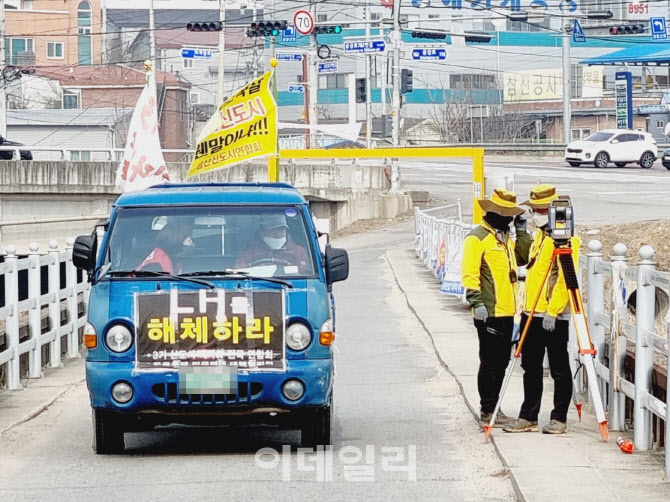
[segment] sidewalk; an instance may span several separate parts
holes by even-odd
[[[508,434],[499,429],[492,429],[493,445],[507,468],[520,500],[532,502],[541,501],[584,500],[590,502],[670,500],[670,480],[665,480],[662,456],[657,453],[642,452],[629,455],[622,453],[616,443],[617,432],[611,432],[609,442],[602,442],[594,415],[584,407],[583,422],[579,423],[575,408],[571,407],[568,418],[568,434],[555,436],[533,433]],[[387,251],[387,256],[398,284],[406,296],[408,303],[432,339],[436,352],[444,365],[458,380],[467,403],[473,413],[471,426],[478,427],[475,416],[479,417],[479,398],[476,382],[478,363],[478,340],[469,312],[454,298],[439,292],[438,282],[416,257],[412,249]],[[518,367],[509,385],[502,407],[505,413],[517,417],[523,397],[522,370]],[[552,407],[553,385],[551,377],[545,377],[544,395],[539,422],[541,426],[548,422]]]
[[[28,379],[23,389],[14,391],[6,390],[0,390],[0,436],[12,428],[33,418],[43,412],[65,393],[84,382],[84,358],[68,359],[62,368],[51,369],[43,368],[44,375],[41,379]]]

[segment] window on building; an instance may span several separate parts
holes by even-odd
[[[6,55],[7,63],[12,65],[21,66],[29,66],[35,64],[34,39],[30,38],[7,38],[8,46],[9,46]]]
[[[571,129],[571,139],[574,141],[583,139],[587,137],[591,134],[591,129],[587,128],[577,128],[575,129]]]
[[[317,22],[327,22],[328,20],[328,15],[326,14],[317,14]]]
[[[341,73],[343,74],[319,75],[319,89],[344,89],[348,87],[347,83],[348,79],[347,74]]]
[[[92,43],[91,38],[92,12],[90,3],[86,1],[81,1],[78,6],[78,64],[82,66],[90,66],[92,63]]]
[[[459,89],[470,90],[475,89],[490,90],[496,88],[496,75],[478,74],[450,74],[450,89]]]
[[[47,42],[47,58],[52,59],[64,59],[64,42]]]
[[[191,92],[190,95],[190,100],[191,104],[200,104],[200,94],[196,92]]]
[[[74,150],[70,152],[70,160],[73,161],[91,161],[91,152],[89,151],[76,151]]]
[[[183,61],[183,68],[193,68],[194,64],[194,60],[190,58],[184,58]]]
[[[526,21],[513,21],[508,19],[507,24],[507,31],[522,32],[538,32],[546,30],[550,28],[550,18],[545,16],[542,20],[534,19]]]
[[[428,17],[428,19],[439,19],[440,16],[437,14],[429,14]]]
[[[26,10],[32,10],[33,8],[33,0],[21,0],[20,7],[21,9]]]
[[[382,16],[381,13],[371,13],[371,15],[370,16],[372,21],[377,21],[381,20]],[[371,24],[371,27],[379,27],[380,25],[380,23],[379,22],[375,22]]]
[[[65,90],[63,92],[63,109],[80,109],[80,96],[78,92]]]
[[[662,120],[657,120],[656,123],[656,128],[662,130],[663,130],[664,126],[665,126],[665,122]]]

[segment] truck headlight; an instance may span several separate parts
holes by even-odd
[[[296,351],[300,351],[306,349],[309,345],[311,341],[311,331],[304,323],[296,322],[288,326],[286,336],[286,343],[289,348]]]
[[[119,353],[127,351],[131,347],[133,339],[132,335],[129,329],[124,324],[115,324],[106,332],[106,345],[114,352]]]

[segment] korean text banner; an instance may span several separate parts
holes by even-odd
[[[194,160],[187,174],[187,178],[223,167],[228,167],[240,162],[277,153],[277,108],[270,85],[274,69],[258,79],[251,82],[222,104],[215,114],[206,125],[197,144]]]
[[[135,296],[136,360],[138,369],[168,369],[190,366],[208,367],[219,366],[258,371],[269,370],[281,371],[285,368],[284,297],[283,291],[229,291],[220,289],[213,291],[202,289],[196,292],[173,289],[167,292],[140,294]]]

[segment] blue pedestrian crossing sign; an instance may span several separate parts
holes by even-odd
[[[651,29],[652,39],[657,40],[663,40],[667,39],[667,32],[666,21],[665,17],[655,17],[650,19],[650,23]]]
[[[573,42],[578,43],[586,43],[586,38],[582,27],[577,19],[574,20],[573,33]]]

